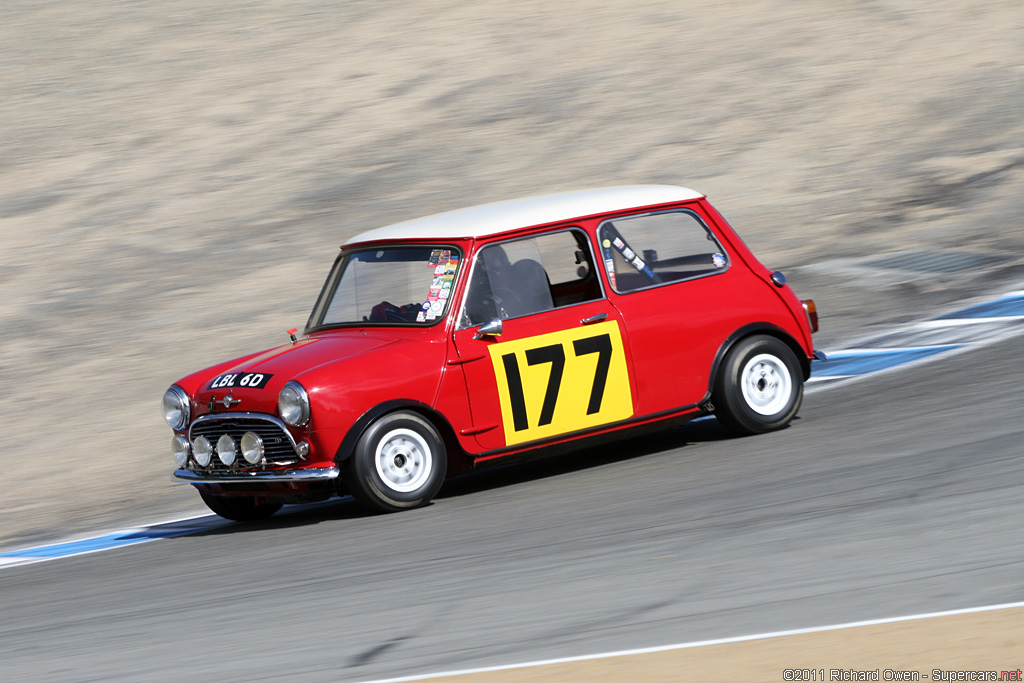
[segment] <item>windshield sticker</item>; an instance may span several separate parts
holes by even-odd
[[[458,271],[459,255],[451,250],[436,249],[431,251],[429,263],[433,275],[426,299],[416,317],[417,322],[431,321],[440,317],[443,313]]]
[[[715,267],[720,268],[724,267],[725,263],[725,260],[722,254],[716,253],[712,255],[712,262]]]
[[[608,239],[604,239],[602,243],[602,253],[609,280],[614,289],[616,285],[615,269],[611,241]]]

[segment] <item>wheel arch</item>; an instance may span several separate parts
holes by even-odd
[[[446,418],[427,404],[410,399],[393,399],[376,405],[358,418],[346,434],[336,452],[334,460],[340,468],[351,457],[359,440],[368,427],[380,418],[388,414],[404,410],[421,416],[433,425],[441,437],[445,446],[449,475],[461,471],[462,465],[468,462],[468,458],[458,441],[455,432]]]
[[[713,361],[708,381],[708,395],[713,393],[715,382],[723,362],[730,350],[739,342],[748,337],[758,334],[774,337],[787,344],[794,353],[800,364],[804,382],[809,379],[811,371],[810,362],[800,344],[786,331],[782,328],[770,323],[750,323],[738,329],[728,336],[720,346]]]

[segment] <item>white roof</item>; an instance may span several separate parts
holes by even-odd
[[[614,187],[552,194],[488,204],[437,214],[368,231],[349,239],[346,244],[387,239],[400,240],[422,238],[449,239],[486,236],[522,227],[526,227],[626,209],[697,199],[704,195],[688,188],[665,185],[639,185]]]

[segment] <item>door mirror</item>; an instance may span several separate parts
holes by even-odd
[[[503,330],[503,325],[501,319],[495,318],[481,325],[477,332],[473,338],[479,340],[485,337],[497,337],[501,335]]]

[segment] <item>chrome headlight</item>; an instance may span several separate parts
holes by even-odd
[[[165,393],[163,397],[163,409],[165,419],[171,428],[177,430],[183,429],[189,423],[190,415],[190,401],[185,391],[176,385],[169,388]]]
[[[278,409],[282,419],[288,424],[294,426],[303,426],[308,423],[310,416],[310,404],[308,396],[304,388],[297,381],[289,381],[279,393]]]
[[[246,432],[242,437],[240,441],[242,457],[250,464],[256,465],[262,462],[264,458],[264,445],[262,440],[259,435],[253,432]]]
[[[175,435],[172,440],[172,454],[179,468],[184,468],[187,464],[188,459],[191,449],[191,447],[187,439],[181,435]]]
[[[212,446],[209,441],[205,436],[200,436],[193,441],[193,452],[196,463],[202,467],[207,467],[210,463],[212,455]]]

